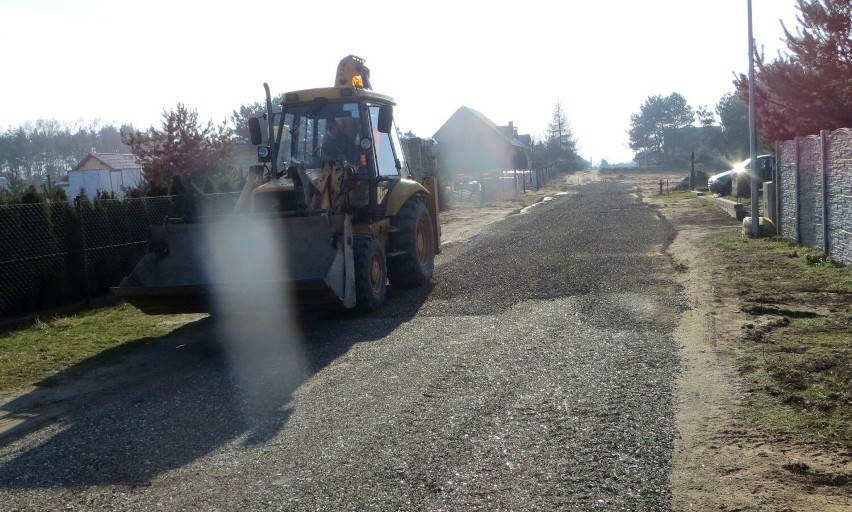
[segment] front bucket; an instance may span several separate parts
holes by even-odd
[[[351,223],[345,215],[280,218],[261,218],[245,216],[234,216],[190,224],[170,223],[152,229],[148,250],[132,272],[112,292],[148,314],[163,314],[189,312],[216,312],[216,308],[229,307],[243,296],[245,304],[253,303],[258,296],[271,293],[282,295],[285,301],[314,306],[354,306],[351,289],[347,285],[347,279],[355,282],[346,258],[351,259],[351,247],[346,242],[351,236]]]

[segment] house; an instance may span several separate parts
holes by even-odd
[[[56,183],[65,190],[67,197],[71,200],[83,191],[91,199],[105,192],[114,194],[116,198],[123,198],[127,189],[139,187],[143,179],[142,165],[137,162],[134,154],[108,153],[99,153],[91,152],[72,170],[68,172],[67,181]]]
[[[233,167],[239,174],[239,176],[246,176],[251,166],[258,164],[257,150],[257,146],[253,145],[248,142],[239,142],[234,144],[232,152],[232,163]]]
[[[521,141],[524,136],[519,137],[516,129],[511,122],[506,126],[498,126],[483,114],[463,105],[445,122],[433,136],[438,148],[437,154],[439,167],[452,176],[479,176],[511,170],[528,168],[529,156],[529,147]]]

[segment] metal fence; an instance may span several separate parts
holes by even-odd
[[[567,169],[565,163],[560,161],[555,161],[537,167],[532,171],[531,180],[531,185],[535,191],[546,185],[560,173],[567,172]]]
[[[56,203],[0,205],[0,321],[91,299],[105,294],[132,270],[145,251],[149,227],[162,224],[165,218],[179,216],[176,196],[114,200],[75,200],[74,204]],[[501,174],[484,176],[474,184],[469,183],[451,188],[456,200],[480,202],[538,189],[561,171],[554,163],[531,171],[509,171]],[[232,210],[240,193],[208,194],[199,214],[206,215],[226,214]]]
[[[489,172],[476,175],[457,175],[448,190],[454,202],[478,204],[495,200],[512,197],[516,195],[538,190],[562,172],[557,163],[552,163],[533,169]]]
[[[117,200],[75,201],[73,205],[66,203],[0,205],[0,320],[83,301],[105,294],[132,270],[145,251],[149,226],[162,224],[165,218],[178,215],[174,196]],[[205,204],[204,215],[226,213],[232,209],[239,194],[213,194]]]

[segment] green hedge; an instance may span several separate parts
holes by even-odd
[[[63,202],[4,205],[0,205],[0,319],[23,315],[80,301],[106,293],[130,272],[144,252],[149,226],[163,223],[163,218],[175,215],[173,199],[169,197],[139,198],[141,199],[80,201],[77,208]]]

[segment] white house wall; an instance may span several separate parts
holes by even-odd
[[[111,184],[113,188],[111,189],[119,198],[123,198],[125,190],[131,188],[137,188],[141,183],[142,176],[140,169],[123,169],[119,171],[111,171]]]
[[[68,172],[68,183],[66,194],[70,200],[79,195],[81,188],[91,200],[97,197],[99,193],[104,191],[114,193],[116,197],[120,199],[124,197],[126,188],[136,188],[140,183],[142,177],[140,169],[106,170],[89,170],[72,171]]]

